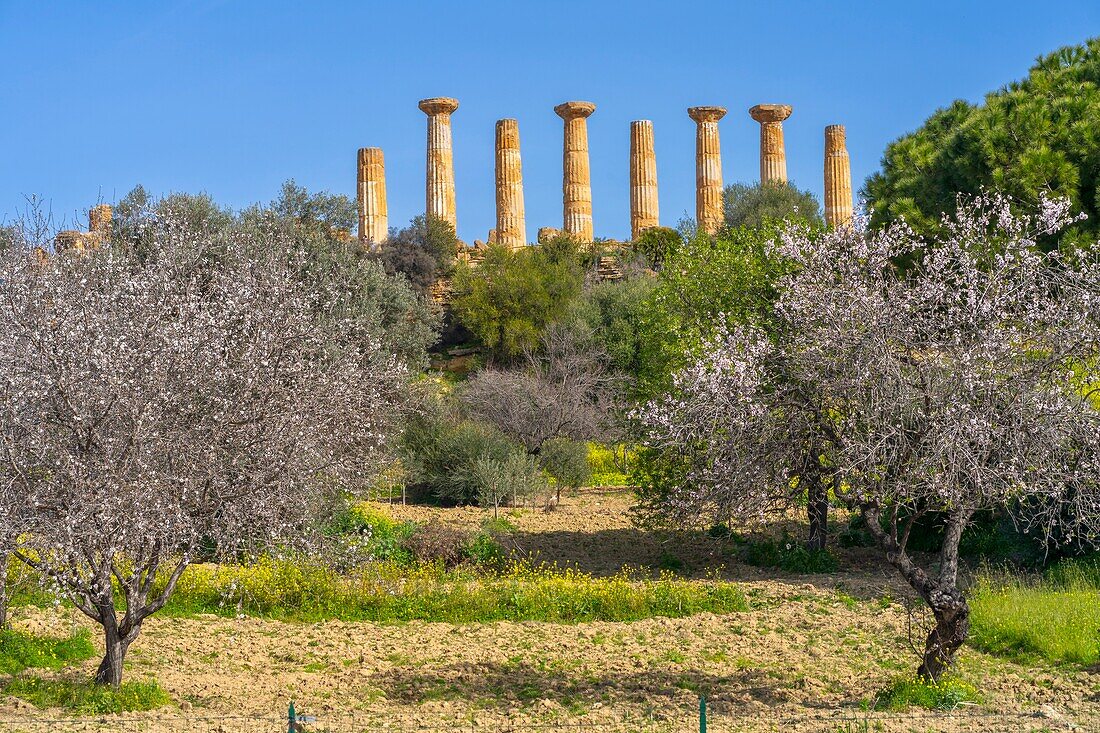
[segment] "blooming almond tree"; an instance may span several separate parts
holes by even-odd
[[[775,330],[768,334],[745,328],[727,329],[707,346],[700,357],[677,375],[675,391],[642,409],[650,446],[684,455],[690,468],[669,499],[672,509],[686,519],[694,512],[719,512],[744,520],[759,518],[788,499],[791,479],[803,470],[808,443],[816,447],[837,499],[861,515],[886,558],[929,606],[936,622],[926,641],[919,675],[937,680],[967,637],[970,611],[958,583],[960,537],[977,511],[1008,507],[1025,529],[1053,541],[1097,541],[1100,524],[1100,418],[1095,393],[1100,382],[1100,247],[1044,255],[1035,240],[1074,221],[1064,201],[1045,201],[1039,214],[1015,215],[1004,198],[991,195],[964,202],[933,239],[920,238],[902,224],[874,234],[850,227],[817,236],[789,233],[778,245],[795,266],[780,282]],[[930,512],[945,517],[945,536],[938,563],[925,567],[906,548],[912,526]],[[902,272],[894,263],[914,263]]]
[[[0,258],[0,437],[0,496],[30,497],[34,510],[17,557],[45,574],[81,611],[103,627],[106,650],[95,681],[116,686],[121,682],[124,657],[146,618],[164,606],[185,569],[201,547],[215,546],[223,553],[255,552],[305,540],[328,496],[350,475],[368,470],[385,439],[405,381],[402,367],[382,342],[376,321],[361,319],[344,304],[341,283],[303,285],[295,273],[301,256],[279,228],[217,233],[170,210],[146,219],[141,249],[118,243],[82,253],[58,252],[44,262],[20,248]]]

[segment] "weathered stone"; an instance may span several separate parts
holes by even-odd
[[[446,221],[457,229],[451,115],[459,106],[458,101],[452,98],[439,97],[421,100],[417,106],[428,115],[427,139],[426,192],[426,216]]]
[[[649,228],[659,226],[659,214],[657,172],[654,142],[653,123],[648,120],[631,121],[630,130],[630,198],[631,236],[635,241],[642,232]]]
[[[749,110],[750,116],[760,124],[760,183],[787,183],[787,174],[782,123],[792,114],[792,106],[777,104],[759,104]]]
[[[112,207],[107,204],[100,204],[91,208],[88,213],[89,225],[89,234],[94,241],[91,246],[96,246],[109,241],[112,216]]]
[[[517,249],[527,245],[519,132],[516,119],[503,119],[496,122],[495,150],[496,154],[496,202],[497,224],[496,231],[497,241],[510,248]]]
[[[697,124],[696,147],[696,210],[698,227],[709,234],[715,234],[724,219],[723,202],[723,183],[718,122],[727,112],[726,108],[718,106],[697,106],[688,109],[688,114]]]
[[[595,111],[596,105],[590,102],[570,101],[558,105],[553,109],[564,121],[563,170],[563,230],[583,244],[591,243],[594,238],[589,154],[586,119]]]
[[[381,245],[388,237],[388,210],[385,179],[384,156],[381,148],[359,148],[357,162],[358,237],[363,246]]]
[[[74,230],[64,230],[59,232],[55,235],[54,242],[54,249],[58,252],[69,250],[81,252],[85,249],[84,240],[84,233]]]
[[[846,133],[844,125],[830,125],[825,128],[824,187],[825,218],[828,225],[835,227],[846,225],[851,221],[853,213],[853,200],[850,158],[846,146]]]
[[[545,244],[562,235],[562,229],[550,227],[542,227],[538,229],[537,236],[537,242],[540,244]]]

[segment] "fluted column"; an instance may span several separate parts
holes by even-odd
[[[657,172],[654,142],[653,123],[648,120],[632,121],[630,127],[630,199],[631,237],[636,240],[643,231],[649,228],[659,226],[659,214]]]
[[[830,125],[825,128],[824,187],[825,220],[828,225],[835,227],[842,226],[850,222],[853,214],[853,201],[850,159],[846,146],[846,133],[844,125]]]
[[[496,161],[496,208],[497,218],[496,235],[499,243],[512,249],[522,248],[527,244],[519,133],[517,119],[503,119],[497,121],[495,141]]]
[[[112,217],[112,207],[107,204],[100,204],[91,208],[88,213],[89,225],[89,234],[99,242],[105,242],[109,239]]]
[[[379,148],[362,148],[358,150],[357,167],[358,235],[360,242],[366,246],[382,244],[388,238],[388,216],[383,151]]]
[[[455,181],[454,173],[451,121],[450,116],[459,106],[458,100],[442,97],[421,100],[417,106],[428,115],[427,139],[426,192],[426,216],[449,222],[452,226],[456,227]]]
[[[715,234],[724,219],[723,202],[723,183],[718,122],[727,112],[726,108],[718,106],[697,106],[688,109],[688,114],[697,124],[696,149],[696,216],[698,226],[708,234]]]
[[[554,110],[564,121],[563,170],[563,231],[583,243],[590,243],[594,240],[589,153],[586,120],[595,110],[596,104],[582,101],[569,101],[556,106]]]
[[[774,104],[759,104],[749,110],[750,116],[760,124],[760,183],[787,183],[787,173],[782,122],[792,114],[792,107],[788,105]]]

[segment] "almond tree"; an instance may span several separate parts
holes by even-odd
[[[35,511],[16,557],[45,574],[78,609],[103,627],[106,652],[95,678],[99,684],[120,685],[125,654],[148,617],[163,607],[199,549],[212,543],[225,555],[304,543],[326,498],[347,478],[372,469],[372,460],[384,443],[404,384],[404,369],[383,342],[376,320],[360,317],[343,299],[346,283],[303,283],[295,274],[301,255],[281,228],[215,232],[169,210],[146,218],[140,253],[120,243],[79,254],[60,251],[43,263],[23,248],[0,258],[0,467],[2,494],[29,498]]]
[[[1053,541],[1097,541],[1100,530],[1100,363],[1100,247],[1093,245],[1068,255],[1043,253],[1035,241],[1072,223],[1067,202],[1044,200],[1039,214],[1015,215],[1004,198],[989,195],[961,204],[934,239],[923,239],[902,224],[871,234],[856,226],[817,236],[789,233],[779,246],[796,268],[780,281],[775,330],[768,335],[748,328],[727,329],[676,377],[676,390],[642,409],[650,446],[682,452],[691,468],[668,502],[684,519],[699,511],[719,511],[744,521],[784,506],[792,476],[799,475],[807,434],[814,436],[837,499],[861,515],[886,558],[929,606],[936,622],[926,641],[919,675],[938,680],[968,636],[969,606],[959,587],[959,541],[977,511],[1007,507],[1025,528]],[[938,562],[925,567],[907,549],[911,529],[922,516],[934,512],[945,516],[946,532]],[[893,263],[915,263],[901,273]]]

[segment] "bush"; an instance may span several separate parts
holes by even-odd
[[[592,472],[588,462],[588,447],[585,443],[564,438],[554,438],[543,444],[539,457],[539,461],[543,469],[555,480],[559,499],[562,487],[574,489],[584,485],[590,480]]]
[[[459,244],[454,229],[449,222],[417,215],[405,229],[391,232],[387,241],[374,256],[381,262],[387,273],[403,275],[418,292],[425,295],[439,279],[448,277],[453,273]]]
[[[636,453],[627,446],[620,445],[614,446],[606,446],[596,443],[588,443],[588,462],[591,472],[588,484],[594,486],[613,486],[618,487],[631,485],[631,478],[629,473],[624,473],[624,464],[629,467],[632,463]],[[621,451],[621,456],[616,454]]]
[[[86,660],[95,656],[96,650],[91,641],[90,632],[83,628],[67,638],[61,638],[37,636],[12,629],[0,630],[0,674],[15,675],[28,668],[40,668],[57,669],[72,663]]]
[[[665,227],[652,227],[642,232],[633,243],[634,249],[644,257],[649,267],[655,270],[659,270],[670,255],[674,253],[684,241],[677,229]]]
[[[830,573],[837,570],[838,564],[836,557],[827,549],[809,550],[805,545],[784,536],[781,540],[763,540],[747,543],[743,554],[745,562],[751,565],[781,569],[787,572],[803,574]]]
[[[413,522],[399,522],[381,512],[359,505],[348,507],[337,513],[325,529],[325,534],[343,539],[347,546],[341,548],[353,552],[353,560],[361,559],[365,555],[368,559],[376,561],[389,561],[406,564],[412,561],[412,555],[402,546],[405,539],[417,528]]]
[[[471,539],[470,532],[455,526],[434,520],[416,528],[402,541],[402,546],[417,561],[423,563],[438,563],[447,569],[456,566],[466,558],[466,548]]]
[[[31,676],[14,678],[0,689],[0,693],[27,701],[40,709],[61,708],[80,714],[105,714],[152,710],[173,704],[170,697],[155,681],[139,682],[134,681],[122,683],[118,688],[85,682],[66,680],[47,680]]]
[[[456,317],[497,359],[512,360],[539,346],[543,333],[550,323],[562,319],[581,292],[584,278],[583,270],[573,248],[545,245],[513,251],[499,246],[492,246],[475,268],[459,264],[454,277],[451,304]]]
[[[943,711],[956,709],[962,703],[979,701],[977,690],[971,685],[953,677],[946,676],[935,682],[919,678],[906,678],[897,680],[875,697],[873,709],[883,711],[901,711],[913,707],[919,707]]]
[[[726,187],[724,193],[724,210],[725,226],[733,228],[761,229],[772,223],[786,220],[811,225],[819,225],[822,221],[819,204],[811,191],[803,191],[788,183],[769,183],[756,185],[732,184]]]

